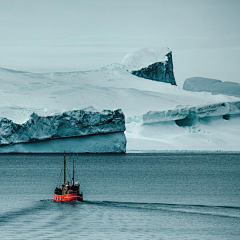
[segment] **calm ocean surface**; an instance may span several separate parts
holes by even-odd
[[[82,190],[84,194],[84,203],[78,202],[61,203],[53,201],[53,194],[55,187],[63,180],[59,178],[63,163],[63,155],[20,155],[0,155],[0,179],[1,185],[0,204],[0,239],[131,239],[240,239],[240,154],[219,154],[163,153],[139,154],[103,155],[80,155],[76,161],[76,180],[80,180]],[[71,174],[72,160],[67,155],[67,164]]]

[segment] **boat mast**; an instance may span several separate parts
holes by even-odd
[[[74,157],[73,160],[73,177],[72,179],[73,183],[73,187],[74,185]]]
[[[66,159],[65,155],[66,151],[64,151],[64,185],[66,181]]]

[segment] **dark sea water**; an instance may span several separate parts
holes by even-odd
[[[84,202],[75,202],[61,203],[53,201],[53,191],[60,181],[59,177],[63,162],[63,155],[17,155],[0,155],[0,179],[1,185],[0,204],[0,239],[138,239],[240,239],[240,154],[191,154],[153,153],[151,154],[94,155],[80,155],[76,161],[76,180],[80,180],[82,190],[84,194]],[[68,158],[69,169],[71,173],[71,165],[70,158]]]

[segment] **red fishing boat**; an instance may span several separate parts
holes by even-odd
[[[69,201],[73,200],[78,201],[83,201],[83,194],[84,193],[80,192],[80,184],[74,182],[74,158],[73,161],[73,173],[72,182],[67,182],[66,179],[66,160],[65,151],[64,153],[64,180],[62,186],[63,187],[56,187],[54,194],[54,201]]]

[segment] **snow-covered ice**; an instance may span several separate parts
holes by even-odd
[[[139,70],[153,64],[154,63],[167,61],[167,59],[166,55],[171,52],[169,48],[165,47],[166,48],[149,48],[139,49],[129,53],[125,56],[121,62],[121,64],[125,66],[128,70]]]
[[[227,82],[223,82],[220,80],[213,79],[198,77],[193,77],[185,80],[183,87],[184,90],[199,92],[204,92],[202,91],[210,92],[214,94],[223,94],[233,96],[240,97],[240,84],[238,83],[226,81]]]
[[[240,114],[240,100],[235,102],[216,103],[214,104],[201,105],[194,107],[188,106],[175,108],[175,109],[164,111],[150,111],[143,115],[142,118],[144,123],[153,123],[167,121],[179,120],[187,118],[199,118],[217,116],[231,115]],[[133,121],[137,118],[130,118],[127,122]]]
[[[208,92],[196,92],[186,91],[170,84],[140,78],[133,75],[121,64],[116,63],[97,70],[73,72],[39,73],[22,72],[5,69],[0,69],[0,82],[1,86],[0,93],[0,117],[10,119],[19,124],[27,121],[33,112],[41,116],[60,114],[64,112],[82,109],[92,106],[99,111],[106,109],[121,109],[126,118],[127,151],[136,150],[240,150],[240,130],[239,104],[240,98],[221,94],[215,95]],[[149,112],[156,116],[163,121],[159,121],[146,123],[146,116]],[[191,108],[198,115],[194,121],[189,120],[189,112]],[[137,62],[143,62],[136,56]]]

